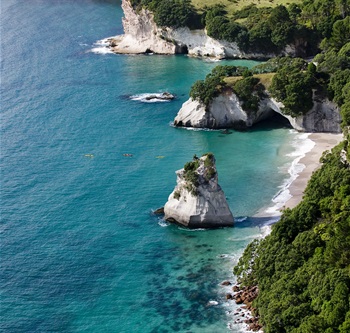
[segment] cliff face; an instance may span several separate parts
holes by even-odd
[[[272,116],[274,111],[269,106],[269,100],[267,99],[262,100],[260,104],[257,112],[250,112],[243,110],[241,103],[235,94],[231,92],[232,93],[226,93],[215,98],[214,98],[208,108],[200,102],[191,98],[183,104],[174,121],[174,125],[177,126],[200,128],[220,129],[224,128],[243,129],[251,126],[260,121]]]
[[[289,120],[290,123],[293,128],[299,131],[306,132],[319,132],[340,133],[342,132],[340,124],[341,124],[341,119],[340,110],[338,106],[334,103],[326,98],[318,98],[314,92],[313,101],[313,106],[305,115],[301,115],[297,117],[293,117],[288,115],[283,114],[283,104],[278,102],[271,98],[269,105],[273,110]]]
[[[259,108],[257,112],[243,110],[242,104],[233,92],[227,93],[227,92],[213,99],[208,108],[202,103],[196,100],[188,99],[182,106],[174,120],[174,125],[181,127],[207,128],[216,129],[225,128],[242,129],[247,128],[263,120],[271,117],[276,112],[288,119],[292,127],[298,131],[313,132],[328,132],[341,133],[340,125],[341,121],[339,109],[335,104],[326,99],[322,100],[314,99],[314,105],[312,109],[304,115],[294,117],[282,114],[283,104],[278,102],[271,98],[262,99],[259,104]]]
[[[160,37],[160,32],[154,21],[152,13],[143,8],[140,12],[136,13],[129,0],[122,0],[122,8],[124,13],[123,24],[125,34],[108,39],[111,48],[115,53],[135,54],[152,52],[162,54],[171,54],[176,53],[176,46],[171,42],[165,40]]]
[[[122,7],[124,12],[123,25],[125,34],[107,39],[112,50],[117,53],[134,54],[150,53],[163,54],[170,54],[185,53],[193,56],[202,57],[208,57],[220,59],[227,58],[243,58],[247,59],[268,58],[276,56],[276,54],[248,53],[241,52],[236,43],[215,40],[207,35],[205,30],[191,30],[188,28],[182,28],[174,29],[166,27],[163,28],[157,27],[152,13],[146,9],[143,9],[138,12],[134,10],[129,0],[122,0]],[[280,55],[295,55],[296,49],[289,46]]]
[[[184,169],[176,171],[177,179],[177,184],[174,190],[170,195],[167,202],[164,207],[165,219],[185,226],[191,228],[213,228],[231,226],[234,224],[234,219],[227,203],[224,193],[218,183],[218,178],[215,163],[215,159],[212,154],[202,155],[200,159],[194,158],[192,162],[187,163]]]

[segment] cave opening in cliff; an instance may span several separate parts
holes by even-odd
[[[282,115],[277,112],[272,112],[271,116],[263,121],[264,122],[269,124],[273,124],[277,126],[289,128],[293,128],[288,119]]]
[[[188,46],[184,44],[180,45],[176,45],[176,48],[175,53],[178,54],[188,54]]]

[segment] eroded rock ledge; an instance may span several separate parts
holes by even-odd
[[[215,158],[213,154],[209,153],[199,158],[195,156],[191,162],[186,163],[183,169],[176,171],[177,179],[177,184],[174,190],[170,195],[167,202],[164,207],[165,219],[172,222],[191,228],[214,228],[232,226],[234,225],[234,219],[229,207],[224,193],[218,183],[218,178],[215,163]]]
[[[336,104],[326,99],[320,99],[314,93],[313,106],[306,114],[295,117],[283,114],[283,104],[278,102],[272,98],[267,97],[260,100],[258,111],[243,110],[242,103],[234,93],[226,92],[213,99],[208,107],[199,101],[191,98],[183,104],[174,120],[174,125],[180,127],[208,128],[213,129],[231,128],[234,129],[246,129],[263,120],[271,117],[276,113],[286,118],[294,129],[298,131],[313,132],[323,132],[340,133],[341,129],[340,125],[341,119],[339,108]]]

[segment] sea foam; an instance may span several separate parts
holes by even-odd
[[[169,102],[172,100],[168,100],[163,98],[162,99],[163,93],[140,93],[142,94],[137,94],[130,96],[130,99],[134,101],[139,101],[145,103],[152,103],[165,102]],[[148,98],[153,97],[150,99]]]
[[[94,42],[93,48],[89,51],[96,54],[108,54],[113,53],[109,47],[109,44],[108,39],[110,38],[107,38],[100,40],[95,43]]]
[[[280,210],[292,196],[289,190],[290,186],[304,169],[305,165],[299,162],[306,154],[312,150],[315,145],[315,142],[309,139],[309,133],[301,133],[303,134],[298,134],[292,144],[294,151],[286,155],[289,157],[293,157],[294,159],[288,169],[289,176],[283,183],[279,188],[281,188],[272,199],[273,205],[265,210],[265,212],[272,216],[280,215]]]

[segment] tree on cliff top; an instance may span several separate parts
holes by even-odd
[[[150,9],[154,14],[154,19],[157,25],[161,27],[168,27],[177,28],[186,26],[192,28],[196,28],[203,27],[201,23],[201,15],[197,13],[191,3],[191,0],[132,0],[131,3],[134,8],[139,8],[144,7]]]

